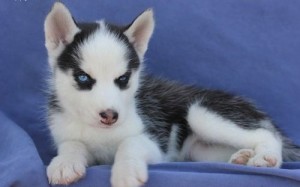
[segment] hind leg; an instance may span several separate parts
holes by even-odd
[[[232,155],[231,158],[227,158],[229,162],[253,166],[262,167],[280,167],[282,160],[282,144],[281,139],[272,132],[264,128],[251,129],[247,129],[240,127],[232,121],[221,116],[211,111],[206,108],[201,106],[197,102],[189,108],[187,120],[193,132],[197,135],[203,140],[208,142],[226,145],[234,147],[240,150]],[[264,121],[264,123],[268,123],[268,121]]]
[[[209,143],[199,140],[198,136],[194,134],[192,134],[186,139],[181,151],[180,154],[179,160],[184,161],[206,161],[223,162],[227,162],[229,157],[238,150],[233,147],[227,146],[226,146],[219,144],[213,144]]]

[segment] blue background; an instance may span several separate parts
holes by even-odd
[[[154,8],[156,20],[156,28],[146,56],[147,72],[185,83],[211,88],[217,88],[250,98],[262,109],[267,112],[283,131],[298,144],[300,144],[300,127],[299,123],[300,109],[299,105],[300,85],[300,1],[296,0],[283,1],[279,0],[228,0],[224,1],[210,0],[135,1],[89,0],[64,1],[77,21],[90,20],[98,20],[105,17],[108,22],[124,24],[130,23],[139,13],[150,7]],[[0,178],[2,182],[15,180],[8,180],[7,176],[13,176],[10,171],[5,169],[7,163],[11,163],[7,158],[14,158],[11,167],[21,171],[19,167],[28,162],[40,170],[43,164],[47,164],[55,154],[46,125],[45,116],[45,100],[46,81],[48,68],[46,51],[44,44],[43,22],[54,1],[24,0],[3,0],[0,5],[0,114],[1,137],[0,146],[0,163],[1,171],[6,171]],[[20,158],[20,154],[29,154],[30,159]],[[88,176],[95,174],[92,170],[101,171],[92,167]],[[214,165],[213,166],[226,168],[234,166]],[[24,148],[27,153],[18,153]],[[287,167],[299,167],[292,164]],[[42,178],[45,172],[40,172]],[[104,168],[103,173],[108,171]]]

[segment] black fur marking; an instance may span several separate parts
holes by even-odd
[[[177,141],[176,139],[177,143],[177,150],[181,150],[182,147],[185,140],[186,140],[187,136],[191,134],[192,132],[189,126],[188,125],[184,125],[180,124],[179,126],[178,124]]]
[[[300,161],[300,146],[293,143],[294,142],[290,139],[288,137],[282,130],[277,127],[279,126],[274,125],[273,128],[269,128],[269,130],[273,131],[273,133],[280,137],[283,143],[282,152],[283,161],[287,162],[296,161]]]
[[[82,73],[83,72],[80,68],[80,64],[82,59],[79,49],[79,45],[81,45],[84,41],[88,39],[90,35],[94,33],[100,27],[99,24],[95,23],[79,23],[75,24],[80,28],[81,31],[74,36],[74,39],[72,43],[68,44],[58,59],[57,62],[59,69],[65,72],[69,70],[72,70],[72,72],[74,79],[77,83],[76,88],[80,90],[91,90],[96,81],[89,76],[90,80],[89,82],[85,84],[81,84],[77,79],[78,74]]]
[[[114,33],[117,37],[119,39],[126,44],[128,52],[127,55],[128,55],[127,57],[129,60],[128,66],[127,67],[128,71],[132,71],[131,72],[139,68],[140,62],[138,56],[132,44],[124,34],[124,33],[129,27],[130,26],[122,27],[111,24],[107,24],[106,26],[109,30],[110,32]]]
[[[116,79],[114,80],[116,81],[114,81],[117,86],[122,90],[124,90],[128,88],[128,84],[131,74],[131,72],[126,72],[125,74]]]
[[[165,153],[167,150],[167,145],[170,135],[171,128],[175,123],[179,127],[177,139],[178,147],[179,151],[181,149],[184,142],[187,137],[191,132],[191,130],[186,119],[187,113],[189,108],[193,103],[198,102],[202,106],[226,119],[233,121],[237,125],[242,128],[250,130],[260,128],[264,128],[258,123],[262,120],[267,119],[266,115],[259,111],[250,103],[240,98],[221,91],[202,89],[191,86],[185,86],[172,82],[145,76],[141,86],[136,97],[138,101],[138,110],[146,126],[146,131],[159,142],[161,148]]]
[[[159,142],[160,147],[162,151],[166,152],[168,147],[167,143],[168,143],[172,126],[176,123],[181,131],[179,136],[177,136],[178,149],[181,149],[183,143],[186,138],[190,133],[190,129],[188,125],[185,117],[187,114],[188,107],[190,102],[189,94],[184,86],[176,85],[174,83],[146,76],[147,77],[143,77],[142,85],[139,90],[137,95],[138,105],[138,110],[144,121],[146,127],[146,131],[155,139]]]
[[[100,25],[96,23],[78,23],[77,25],[81,31],[75,35],[73,42],[67,45],[65,49],[62,53],[58,59],[58,67],[63,71],[72,70],[74,79],[77,83],[78,90],[90,90],[96,81],[90,77],[91,81],[87,84],[80,84],[77,79],[78,72],[83,72],[80,68],[80,64],[82,60],[82,57],[80,53],[79,47],[84,41],[88,39],[90,35],[94,33],[96,30],[100,28]],[[128,52],[127,55],[128,60],[129,60],[127,68],[127,72],[132,72],[139,68],[140,63],[139,59],[135,50],[133,46],[129,41],[127,37],[123,34],[127,27],[120,27],[110,24],[106,24],[106,28],[116,36],[120,41],[120,42],[124,42],[127,47]],[[122,84],[118,81],[114,82],[123,90],[127,88],[127,84]]]
[[[266,115],[255,108],[251,103],[246,101],[240,97],[234,96],[230,94],[221,91],[209,90],[202,90],[201,93],[200,105],[205,107],[209,110],[215,112],[223,117],[232,121],[236,124],[243,128],[251,130],[261,128],[261,125],[258,123],[262,120],[267,119]]]
[[[74,79],[77,83],[77,88],[80,90],[91,90],[93,86],[96,82],[96,80],[92,78],[87,74],[81,70],[75,70],[74,72],[73,70],[73,75]],[[84,83],[80,81],[78,77],[81,75],[84,75],[88,77],[88,80],[85,82]]]
[[[178,126],[177,137],[177,149],[181,150],[185,140],[192,132],[188,124],[186,117],[190,106],[195,103],[199,103],[199,107],[204,107],[226,119],[230,120],[240,127],[249,130],[264,128],[271,131],[283,140],[283,159],[286,161],[294,161],[300,159],[300,147],[294,144],[287,138],[271,123],[267,126],[260,123],[263,120],[269,120],[268,116],[256,109],[251,103],[240,98],[224,92],[197,88],[190,86],[185,86],[172,82],[146,76],[143,77],[141,86],[136,96],[138,112],[146,126],[145,131],[154,139],[158,142],[162,151],[167,152],[171,130],[173,125]],[[96,23],[84,23],[76,25],[82,30],[75,37],[73,42],[67,45],[65,49],[57,60],[57,65],[59,69],[65,72],[71,70],[80,90],[90,90],[96,81],[90,77],[91,81],[90,84],[80,85],[76,77],[78,72],[83,73],[79,67],[82,59],[79,49],[79,45],[83,43],[86,39],[101,26]],[[140,61],[134,47],[123,33],[131,26],[120,27],[110,24],[106,25],[110,32],[114,33],[120,41],[126,44],[128,51],[128,56],[129,62],[127,68],[128,72],[133,72],[140,67]],[[53,89],[48,98],[49,118],[52,112],[64,112]],[[117,83],[121,89],[126,89],[127,84],[122,85]]]
[[[300,159],[300,146],[296,145],[289,139],[285,137],[283,137],[283,152],[282,150],[283,156],[283,160],[286,161],[299,161]]]
[[[81,30],[80,32],[75,35],[73,42],[67,45],[65,49],[57,60],[58,66],[62,71],[66,71],[70,69],[72,70],[79,69],[80,62],[82,58],[80,53],[78,49],[80,44],[81,44],[86,40],[87,40],[89,36],[93,33],[99,28],[99,24],[95,23],[78,23],[77,25]]]
[[[49,94],[48,97],[48,107],[51,111],[51,112],[55,111],[58,112],[62,112],[62,109],[60,105],[59,106],[59,102],[57,98],[57,97],[54,92],[53,92]]]

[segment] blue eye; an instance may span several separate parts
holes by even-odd
[[[124,76],[121,76],[117,79],[121,82],[125,82],[123,83],[128,82],[129,77],[126,75],[122,75]]]
[[[86,73],[82,71],[79,70],[79,71],[74,72],[73,76],[75,81],[78,83],[75,85],[73,86],[75,86],[80,90],[91,90],[93,86],[96,82],[96,80],[91,77]]]
[[[85,83],[85,82],[89,81],[89,77],[86,75],[78,75],[77,77],[80,82]]]
[[[126,89],[128,87],[128,83],[130,78],[131,72],[129,72],[125,73],[124,75],[122,75],[116,79],[115,78],[115,82],[119,87],[121,89]]]

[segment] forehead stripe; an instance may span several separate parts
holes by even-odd
[[[113,34],[118,40],[124,44],[125,44],[127,52],[127,57],[129,60],[127,67],[127,71],[132,71],[136,70],[139,66],[140,62],[137,54],[133,46],[129,41],[128,39],[123,33],[126,28],[127,27],[120,27],[110,24],[105,24],[102,22],[99,23],[81,23],[77,24],[81,31],[75,35],[74,40],[71,44],[67,45],[66,48],[58,59],[58,66],[61,70],[66,71],[69,69],[79,69],[80,63],[82,59],[82,56],[79,49],[80,45],[82,44],[89,39],[89,37],[93,35],[97,30],[102,28]]]

